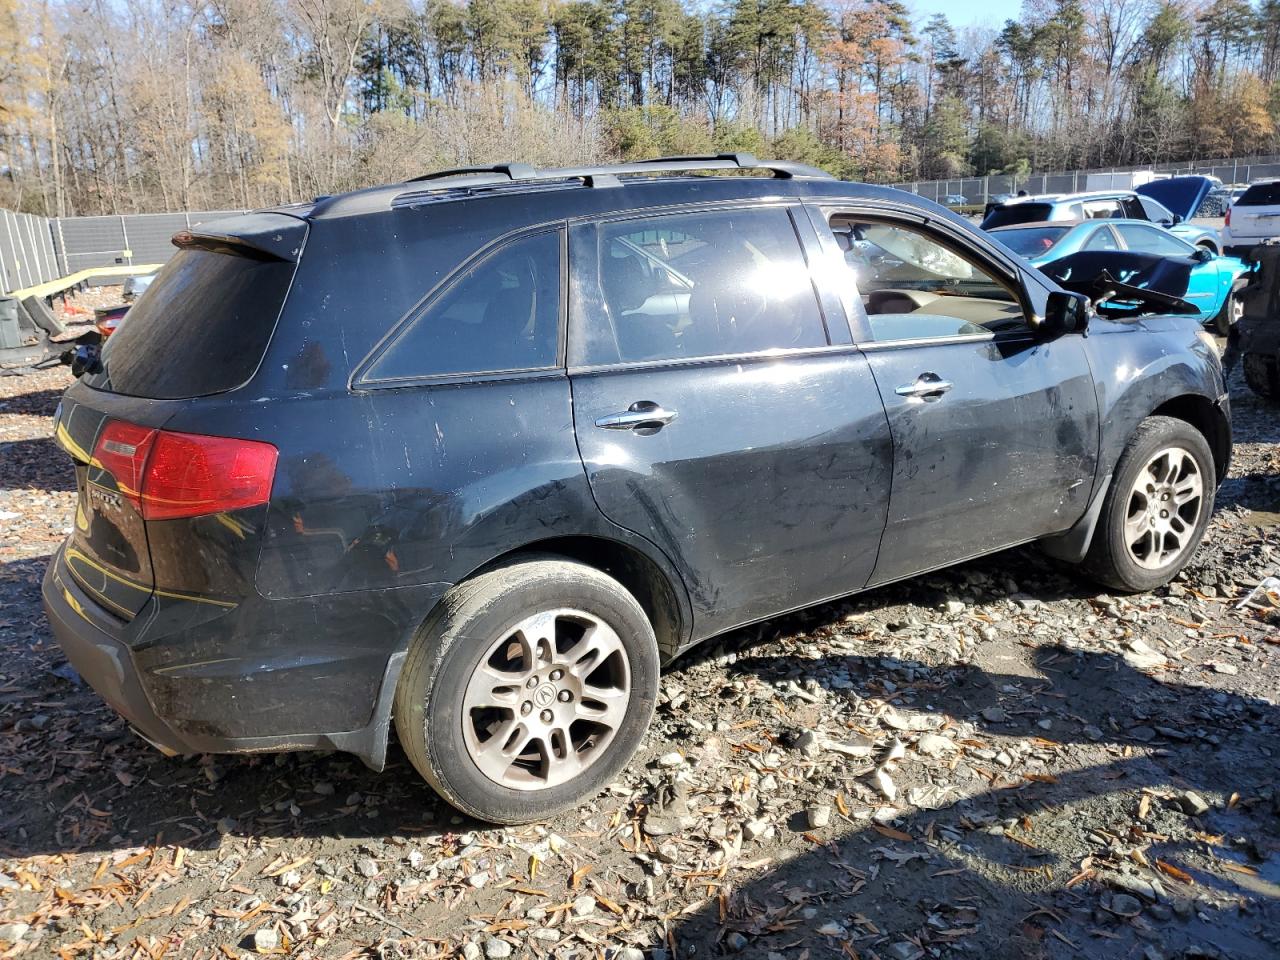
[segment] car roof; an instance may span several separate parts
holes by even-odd
[[[1089,220],[1075,219],[1073,220],[1041,221],[1033,221],[1021,223],[1004,225],[992,228],[988,228],[988,232],[1012,231],[1016,230],[1040,228],[1071,229],[1088,223],[1099,222],[1107,222],[1100,220]]]
[[[1136,192],[1129,190],[1107,190],[1072,193],[1041,194],[1010,198],[1004,205],[1012,205],[1033,202],[1045,203],[1076,202],[1094,200],[1127,198],[1136,196]]]
[[[797,181],[809,186],[822,183],[850,185],[817,168],[788,161],[760,161],[748,153],[676,157],[595,166],[540,169],[521,163],[506,163],[485,167],[469,167],[433,172],[403,182],[376,186],[339,195],[320,197],[310,204],[293,204],[276,210],[310,220],[328,219],[486,196],[526,194],[536,192],[594,190],[642,187],[690,190],[706,183],[707,177],[692,175],[708,171],[769,173],[782,194],[798,194]],[[890,188],[866,188],[871,192]]]

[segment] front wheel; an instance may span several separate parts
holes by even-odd
[[[1103,584],[1128,592],[1145,592],[1170,582],[1190,559],[1203,536],[1213,508],[1216,478],[1212,453],[1203,435],[1186,421],[1154,415],[1141,423],[1120,457],[1083,567]]]
[[[482,820],[508,824],[544,819],[592,795],[610,782],[639,746],[653,713],[659,678],[656,637],[640,605],[619,582],[590,566],[549,556],[503,564],[453,588],[410,647],[396,696],[395,719],[400,741],[413,765],[442,797],[457,808]]]
[[[1211,322],[1215,332],[1224,337],[1229,336],[1233,327],[1240,322],[1244,312],[1244,302],[1242,296],[1233,289],[1224,301],[1220,309]]]

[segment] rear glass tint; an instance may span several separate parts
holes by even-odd
[[[240,386],[252,376],[263,356],[286,295],[296,264],[188,248],[177,253],[130,309],[117,331],[109,337],[102,351],[102,372],[85,377],[88,385],[96,389],[154,399],[180,399],[218,393]]]
[[[993,234],[995,238],[1018,254],[1027,257],[1035,257],[1047,252],[1064,237],[1070,228],[1066,227],[1039,227],[1033,228],[1003,230]]]
[[[561,233],[547,232],[508,241],[453,280],[408,325],[399,331],[363,377],[364,382],[412,380],[416,378],[543,369],[557,365],[560,321]]]
[[[1280,205],[1280,181],[1251,185],[1236,202],[1236,206],[1267,206]]]
[[[994,207],[981,224],[983,229],[991,229],[995,227],[1026,223],[1045,221],[1051,218],[1052,207],[1046,203],[1017,203]]]

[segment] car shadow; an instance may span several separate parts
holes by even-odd
[[[1280,803],[1274,745],[1280,732],[1280,709],[1266,700],[1153,678],[1116,655],[1045,646],[1033,651],[1034,674],[1001,674],[964,664],[933,667],[913,661],[871,656],[739,656],[729,669],[739,678],[774,684],[796,678],[853,678],[853,694],[842,681],[832,696],[887,695],[879,685],[885,676],[916,678],[899,689],[918,694],[913,710],[938,718],[940,729],[963,725],[963,768],[980,773],[956,784],[952,799],[906,810],[882,823],[838,816],[835,830],[808,832],[799,852],[745,882],[724,886],[671,930],[673,943],[702,955],[736,952],[790,956],[802,946],[821,956],[904,957],[983,955],[1002,957],[1113,956],[1169,956],[1276,957],[1280,948]],[[1054,775],[1005,771],[994,756],[1003,744],[1022,740],[1057,757]],[[872,759],[856,775],[834,777],[814,802],[856,795]],[[1186,790],[1217,804],[1191,817]],[[911,746],[920,733],[899,733],[909,750],[902,766],[923,762]],[[928,774],[935,786],[951,777],[944,767]],[[1134,894],[1114,913],[1117,894]],[[740,858],[752,859],[749,843]]]
[[[4,464],[0,472],[0,489],[31,489],[44,492],[70,492],[76,489],[74,466],[69,456],[57,446],[52,437],[0,442],[0,463]]]

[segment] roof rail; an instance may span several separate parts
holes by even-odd
[[[502,163],[489,166],[470,166],[436,171],[396,184],[368,188],[339,196],[316,199],[312,217],[346,216],[469,197],[512,189],[559,189],[577,184],[589,188],[621,187],[621,176],[649,176],[659,173],[689,173],[714,170],[754,170],[771,173],[778,178],[836,179],[816,167],[789,161],[761,161],[747,153],[727,153],[714,155],[666,157],[607,165],[540,169],[524,163]]]
[[[455,178],[466,179],[457,186],[483,185],[501,182],[582,179],[590,186],[616,186],[618,175],[666,172],[691,172],[699,170],[731,169],[768,171],[781,178],[804,177],[834,179],[831,174],[812,166],[788,161],[760,161],[749,153],[724,153],[711,155],[673,156],[594,166],[538,169],[524,163],[503,163],[490,166],[472,166],[439,171],[412,178],[404,183],[416,183]]]
[[[437,171],[411,178],[406,183],[426,181],[451,177],[478,174],[503,174],[506,179],[513,180],[533,179],[537,178],[538,171],[531,165],[520,163],[503,163],[490,166],[471,166]]]

